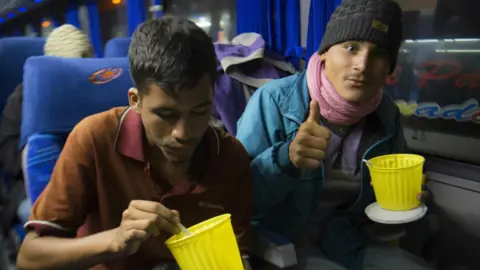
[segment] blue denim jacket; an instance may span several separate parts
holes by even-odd
[[[308,115],[310,98],[306,83],[306,74],[303,73],[272,81],[257,90],[248,103],[245,111],[238,123],[237,136],[252,158],[252,168],[254,183],[254,220],[260,226],[276,232],[293,241],[297,239],[317,212],[317,204],[324,177],[324,168],[299,170],[292,167],[288,155],[289,144]],[[400,121],[400,114],[396,105],[385,93],[376,111],[367,117],[366,126],[360,143],[358,159],[362,181],[361,190],[356,201],[349,210],[336,215],[327,222],[321,245],[325,253],[333,260],[350,269],[361,269],[366,238],[360,229],[357,221],[364,218],[364,208],[375,199],[371,186],[368,169],[360,160],[391,153],[403,153],[405,149],[405,140]]]

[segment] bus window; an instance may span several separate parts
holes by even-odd
[[[156,0],[144,0],[144,4],[146,13],[146,18],[149,19],[160,18],[164,12],[164,5],[158,5],[156,4],[160,1]]]
[[[405,41],[400,51],[396,70],[387,82],[385,89],[397,102],[404,117],[405,135],[410,148],[419,152],[464,161],[480,164],[480,157],[477,153],[480,149],[480,80],[480,17],[475,12],[480,6],[480,2],[464,0],[433,0],[415,1],[398,1],[404,11],[404,35]]]
[[[27,24],[25,28],[25,36],[30,37],[37,37],[41,34],[39,33],[38,33],[33,25],[29,24]]]
[[[116,37],[125,37],[128,35],[127,30],[127,20],[126,7],[125,0],[100,0],[99,3],[99,7],[100,25],[103,44],[104,44],[109,40]]]
[[[165,2],[166,12],[170,14],[187,17],[190,19],[203,29],[211,36],[214,41],[221,39],[232,39],[236,34],[236,0],[225,0],[221,1],[213,0],[169,0]]]
[[[81,29],[86,35],[90,36],[90,31],[88,14],[88,10],[86,6],[83,5],[78,7],[79,20]]]
[[[41,36],[46,38],[52,32],[54,28],[53,22],[50,19],[46,19],[41,22]]]

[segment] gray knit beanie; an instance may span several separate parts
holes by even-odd
[[[347,41],[353,40],[358,41],[369,41],[387,50],[391,61],[391,73],[395,69],[398,51],[402,41],[403,26],[402,21],[402,11],[398,3],[392,0],[343,0],[331,16],[329,21],[318,52],[321,54],[328,50],[331,46]]]

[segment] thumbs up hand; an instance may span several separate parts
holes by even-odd
[[[316,168],[320,166],[326,154],[326,151],[331,133],[328,129],[320,125],[320,110],[318,105],[315,101],[311,101],[310,104],[309,115],[307,119],[300,127],[294,139],[289,146],[289,158],[293,165],[298,168]]]

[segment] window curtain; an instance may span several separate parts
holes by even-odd
[[[98,58],[103,56],[103,47],[100,26],[99,12],[97,3],[88,3],[87,5],[88,15],[89,29],[89,33],[93,48],[94,48],[95,54]]]
[[[138,25],[144,22],[146,18],[145,9],[145,2],[142,0],[127,0],[126,3],[127,13],[128,29],[129,37],[133,34],[136,29]]]
[[[285,57],[287,52],[295,49],[296,47],[300,46],[300,0],[237,0],[237,33],[255,32],[261,34],[271,49]]]
[[[69,24],[70,24],[78,28],[79,29],[81,29],[79,17],[78,12],[78,6],[74,4],[70,4],[67,9],[66,13],[65,14],[66,23]]]
[[[307,61],[313,53],[315,53],[318,49],[322,40],[325,30],[327,24],[331,15],[336,8],[341,2],[343,0],[311,0],[310,8],[309,13],[309,17],[307,39],[307,48],[306,57]]]

